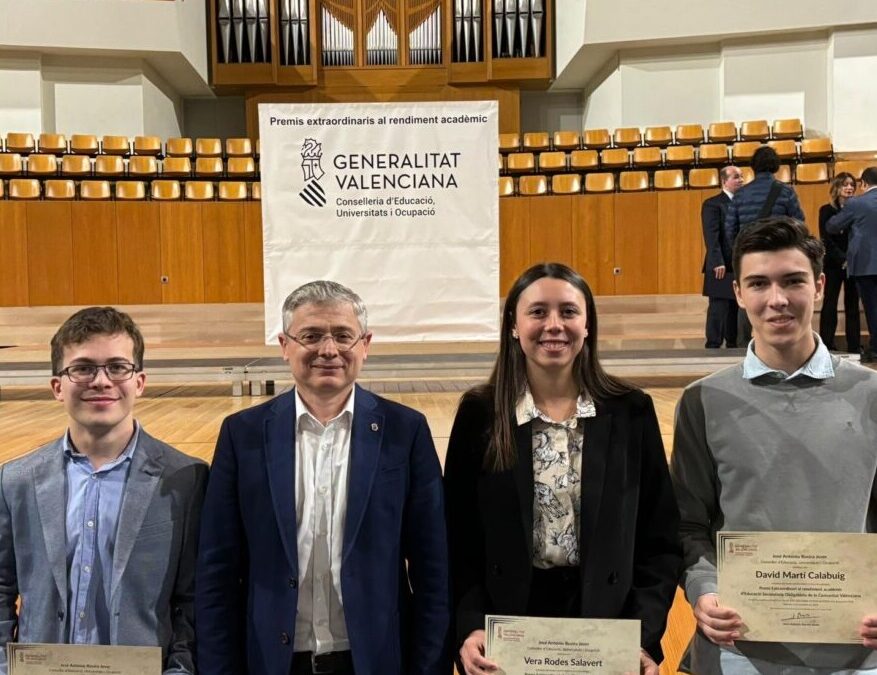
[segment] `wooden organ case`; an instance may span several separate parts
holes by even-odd
[[[519,90],[547,88],[554,75],[553,0],[208,0],[212,83],[219,94],[243,94],[247,102],[248,133],[254,137],[258,134],[256,106],[261,102],[466,100],[496,99],[500,106],[500,131],[519,131]]]

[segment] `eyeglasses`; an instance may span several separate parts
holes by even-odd
[[[104,364],[78,364],[70,366],[60,371],[58,377],[66,375],[73,383],[91,383],[96,379],[98,372],[102,369],[110,381],[117,382],[130,380],[138,369],[135,365],[127,362],[113,362]]]
[[[318,351],[326,340],[330,339],[334,342],[336,349],[340,352],[345,352],[351,350],[366,334],[355,334],[349,331],[340,330],[329,333],[323,333],[307,331],[292,335],[283,330],[283,334],[303,347],[311,351]]]

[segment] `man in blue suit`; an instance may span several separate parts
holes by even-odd
[[[877,361],[877,188],[877,167],[869,167],[861,174],[864,191],[862,195],[848,199],[839,213],[830,219],[826,225],[826,230],[833,234],[844,232],[849,229],[849,241],[847,251],[847,271],[849,276],[855,280],[864,308],[870,336],[869,348],[862,354],[862,363],[872,363]]]
[[[355,384],[370,344],[365,305],[354,292],[332,281],[315,281],[296,289],[284,302],[281,348],[297,386],[292,391],[225,419],[219,435],[203,513],[196,579],[196,621],[198,637],[198,668],[200,675],[445,675],[450,668],[445,647],[449,620],[448,562],[440,466],[425,418],[418,412],[373,395]]]

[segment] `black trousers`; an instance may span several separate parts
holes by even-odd
[[[833,266],[826,266],[824,270],[826,279],[822,306],[819,324],[819,333],[822,340],[830,350],[836,350],[835,336],[838,320],[838,303],[841,287],[844,292],[845,332],[847,347],[847,351],[851,353],[858,353],[860,346],[860,334],[859,293],[857,287],[852,278],[848,278],[845,269]]]
[[[527,611],[527,616],[565,618],[575,618],[581,616],[581,583],[579,567],[557,567],[546,569],[533,567]]]
[[[723,340],[726,347],[731,348],[736,347],[737,339],[737,305],[736,300],[730,299],[709,297],[706,319],[705,331],[706,335],[706,348],[718,348],[722,346]]]
[[[317,656],[314,664],[310,652],[294,652],[291,675],[354,675],[352,656],[350,651],[334,652]]]
[[[747,314],[743,308],[738,307],[737,318],[737,347],[747,348],[752,338],[752,326]]]
[[[865,276],[859,276],[854,278],[857,285],[864,310],[870,338],[868,350],[871,356],[877,355],[877,275],[869,275]]]

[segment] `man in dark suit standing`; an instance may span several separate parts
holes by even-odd
[[[869,347],[861,356],[862,363],[871,363],[877,361],[877,188],[877,167],[870,167],[861,174],[864,191],[862,195],[848,199],[840,212],[828,221],[825,228],[829,233],[836,234],[849,230],[849,242],[847,252],[847,268],[849,276],[856,282],[865,312],[869,333]]]
[[[355,384],[371,340],[364,303],[354,292],[332,281],[315,281],[299,288],[285,299],[280,346],[296,384],[294,389],[268,402],[230,416],[223,423],[217,443],[204,509],[196,578],[196,628],[203,641],[198,647],[198,673],[205,675],[444,675],[451,670],[445,647],[450,618],[447,545],[441,469],[425,418],[418,412],[369,393]]]
[[[709,298],[706,319],[706,348],[720,348],[724,339],[725,346],[731,348],[736,347],[737,335],[737,305],[732,285],[734,277],[731,263],[732,252],[728,245],[728,237],[724,227],[728,207],[737,191],[743,184],[742,172],[736,166],[726,166],[720,172],[722,192],[709,198],[703,203],[701,215],[706,252],[703,268],[704,277],[703,294]]]

